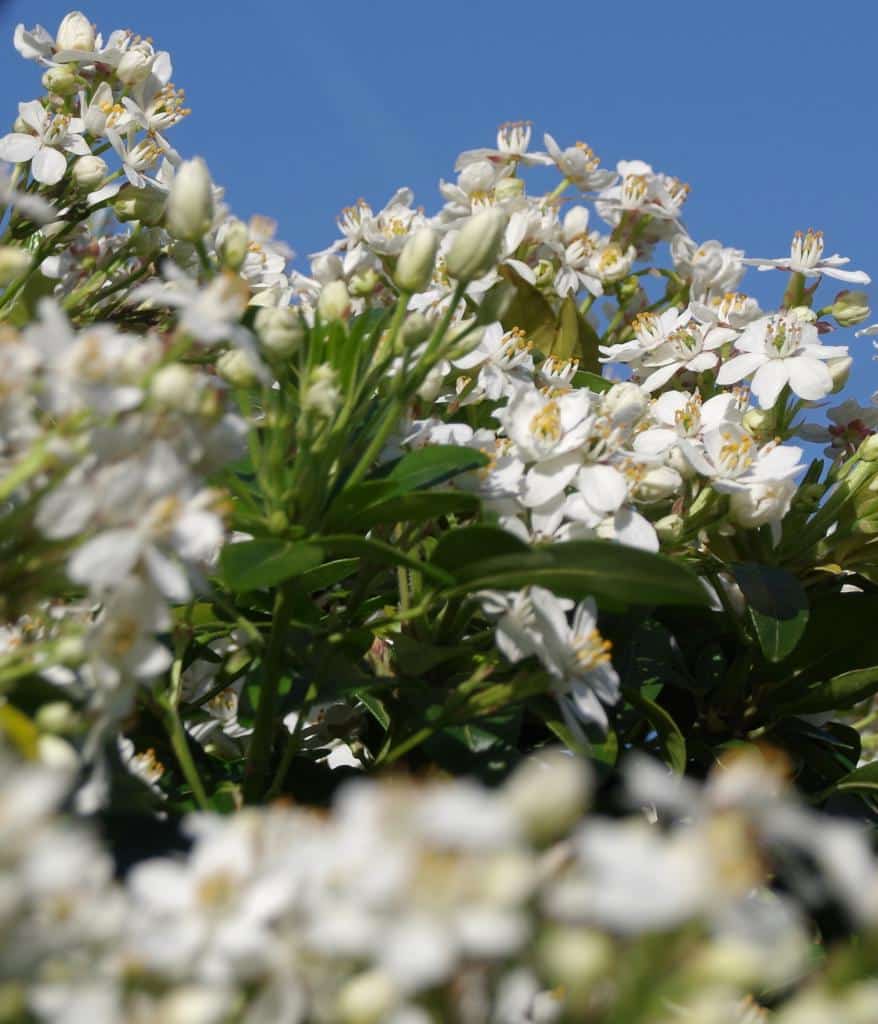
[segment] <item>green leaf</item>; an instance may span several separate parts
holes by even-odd
[[[831,788],[831,793],[859,793],[878,797],[878,762],[874,762],[856,769],[835,782]]]
[[[645,717],[656,732],[660,752],[666,763],[678,774],[684,774],[687,760],[686,742],[683,734],[671,715],[660,705],[644,696],[639,691],[627,690],[623,693],[626,700]]]
[[[509,304],[501,320],[502,326],[508,331],[516,327],[524,331],[528,338],[539,351],[548,354],[554,341],[556,326],[554,310],[544,295],[534,286],[524,280],[509,266],[504,265],[499,268],[499,274],[515,287],[515,296]]]
[[[359,562],[358,558],[344,558],[327,562],[302,574],[298,581],[301,590],[308,593],[325,589],[346,578],[356,571]]]
[[[365,538],[354,534],[321,537],[321,542],[324,549],[341,557],[358,555],[379,564],[403,566],[419,572],[425,577],[444,587],[453,586],[456,582],[453,576],[438,567],[428,563],[422,562],[389,544],[370,538]]]
[[[572,378],[572,386],[576,388],[586,388],[594,392],[601,393],[608,391],[613,387],[614,382],[599,375],[599,373],[580,370]]]
[[[575,299],[569,294],[563,301],[560,309],[556,334],[549,354],[561,360],[578,359],[584,371],[596,374],[600,373],[600,364],[598,360],[598,351],[599,339],[593,328],[579,313]]]
[[[406,676],[416,676],[429,671],[439,665],[463,654],[471,653],[469,646],[445,646],[423,643],[402,633],[393,636],[392,642],[395,662]]]
[[[235,591],[244,591],[274,586],[288,579],[298,576],[319,565],[323,559],[323,551],[318,545],[303,542],[293,543],[279,539],[267,538],[226,545],[220,555],[220,575],[228,587]]]
[[[356,517],[356,525],[361,528],[369,528],[382,523],[421,522],[449,515],[472,516],[478,513],[481,503],[476,495],[462,491],[428,491],[401,495],[362,510]],[[351,524],[349,520],[345,525],[348,529]]]
[[[510,532],[497,527],[484,525],[474,525],[450,530],[441,536],[431,557],[431,563],[454,574],[459,567],[490,557],[525,554],[530,552],[530,547]]]
[[[809,608],[807,596],[799,581],[790,573],[778,567],[751,563],[732,564],[731,569],[746,599],[747,609],[764,655],[770,662],[779,662],[791,654],[799,642],[806,628],[809,616]]]
[[[404,456],[394,467],[387,479],[395,484],[398,494],[432,487],[462,473],[485,466],[488,462],[488,457],[483,453],[474,449],[453,445],[428,445]]]
[[[461,583],[450,591],[450,597],[488,588],[516,590],[532,584],[546,587],[561,596],[577,599],[593,596],[599,601],[625,605],[673,604],[707,605],[708,598],[696,575],[680,564],[666,557],[607,541],[586,540],[560,543],[511,554],[489,557],[468,565],[458,566],[455,572]]]
[[[878,692],[878,665],[873,667],[844,673],[827,680],[803,686],[795,684],[777,691],[772,696],[773,710],[782,715],[797,714],[811,714],[852,707]]]

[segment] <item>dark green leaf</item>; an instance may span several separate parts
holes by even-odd
[[[580,370],[572,377],[572,386],[578,388],[586,388],[594,392],[600,393],[605,392],[611,389],[614,382],[603,377],[597,373]]]
[[[865,765],[850,772],[834,783],[831,790],[834,794],[847,792],[878,796],[878,762]]]
[[[504,265],[499,268],[499,272],[515,289],[515,296],[508,306],[501,320],[502,325],[506,331],[516,328],[523,330],[528,338],[539,351],[548,353],[554,340],[556,325],[554,312],[550,303],[538,289],[519,276],[511,267]]]
[[[274,586],[288,579],[298,576],[319,565],[323,559],[323,551],[318,545],[302,542],[294,543],[272,538],[267,538],[226,545],[220,555],[220,573],[223,580],[231,590],[244,591]]]
[[[299,587],[304,591],[309,593],[327,588],[351,575],[356,569],[360,560],[356,558],[345,558],[331,561],[323,564],[302,574],[298,581]]]
[[[878,692],[878,665],[873,667],[844,673],[827,680],[805,685],[792,684],[772,694],[772,704],[777,706],[778,714],[811,714],[852,707]]]
[[[510,532],[497,527],[482,525],[476,525],[450,530],[442,535],[432,555],[431,563],[454,574],[459,568],[489,557],[526,554],[530,552],[530,547]]]
[[[581,599],[589,596],[626,605],[672,604],[707,605],[707,594],[694,574],[682,565],[666,557],[607,541],[587,541],[559,543],[514,554],[490,557],[468,565],[458,566],[455,573],[462,583],[451,590],[451,596],[489,588],[514,590],[530,585],[544,586],[560,596]]]
[[[799,581],[790,573],[778,567],[751,563],[732,564],[731,569],[746,599],[748,613],[752,621],[763,653],[769,661],[779,662],[792,653],[804,633],[809,617],[808,599]]]
[[[348,556],[357,555],[379,564],[404,566],[420,573],[434,582],[446,587],[453,586],[456,580],[448,573],[436,566],[423,562],[384,542],[351,534],[322,537],[320,542],[326,550],[339,556]]]
[[[646,718],[657,735],[658,747],[664,761],[678,774],[684,774],[687,758],[686,743],[682,731],[669,713],[657,703],[647,698],[640,691],[626,690],[624,694],[626,700]]]
[[[482,467],[487,464],[489,458],[483,453],[474,449],[454,445],[428,445],[405,455],[394,467],[387,479],[395,484],[399,494],[431,487],[448,480],[464,472]]]

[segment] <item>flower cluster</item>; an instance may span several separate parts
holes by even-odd
[[[861,819],[876,822],[873,707],[878,687],[878,408],[846,399],[822,413],[852,371],[848,345],[824,339],[869,319],[863,291],[817,297],[825,282],[870,283],[813,230],[793,236],[789,258],[765,259],[688,234],[681,217],[689,186],[637,159],[606,168],[586,143],[535,142],[530,123],[502,125],[494,146],[463,151],[432,215],[403,187],[379,210],[360,200],[340,214],[340,237],[297,269],[269,218],[235,219],[202,159],[184,160],[167,140],[186,110],[166,52],[127,30],[104,35],[74,11],[56,29],[17,27],[15,49],[42,69],[43,95],[21,104],[0,151],[0,301],[0,1018],[57,1021],[278,1021],[669,1024],[873,1020],[878,876]],[[743,290],[749,267],[784,283],[775,308],[764,309]],[[531,192],[530,168],[561,175],[551,191]],[[831,963],[823,973],[808,952],[817,935]]]
[[[834,903],[870,930],[878,919],[878,868],[858,828],[818,818],[792,801],[780,766],[761,756],[742,757],[714,773],[702,789],[674,780],[650,761],[632,762],[627,775],[627,804],[642,810],[614,820],[584,813],[591,789],[586,764],[553,750],[522,764],[499,791],[461,780],[426,784],[355,782],[340,791],[328,817],[280,806],[233,816],[195,815],[186,820],[188,853],[143,860],[120,883],[91,831],[57,814],[70,779],[63,770],[17,764],[6,753],[0,802],[4,1002],[45,1021],[158,1019],[183,1023],[243,1020],[424,1022],[441,1019],[518,1021],[609,1020],[643,990],[631,970],[640,956],[651,956],[648,1020],[672,1021],[711,1009],[710,1021],[768,1020],[748,995],[756,987],[779,990],[810,975],[806,918],[799,893]],[[817,870],[807,880],[788,864],[793,852],[813,858]],[[766,887],[771,869],[782,872],[791,889],[783,896]],[[866,981],[849,996],[876,1009]],[[792,1007],[777,1019],[795,1022],[813,1019]],[[804,1007],[821,994],[817,986],[800,1001]]]

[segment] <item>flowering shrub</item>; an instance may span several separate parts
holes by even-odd
[[[878,409],[846,399],[824,413],[852,370],[848,347],[823,338],[867,321],[866,274],[825,251],[821,232],[796,233],[788,257],[765,259],[688,235],[680,217],[689,187],[637,160],[606,169],[585,143],[534,149],[530,124],[502,125],[494,147],[462,152],[431,216],[402,188],[377,212],[361,200],[339,216],[340,237],[298,272],[267,218],[234,219],[202,160],[182,160],[168,138],[187,111],[167,53],[125,30],[104,37],[77,11],[52,32],[18,26],[14,46],[42,69],[43,95],[23,104],[0,149],[11,169],[0,181],[0,757],[0,1020],[87,1021],[597,1022],[608,1024],[872,1021],[878,1018],[878,870],[872,852],[878,676]],[[767,312],[739,288],[748,267],[776,273],[779,307]],[[528,191],[529,167],[553,168],[560,180],[547,194]]]

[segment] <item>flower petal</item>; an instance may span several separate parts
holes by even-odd
[[[31,168],[33,176],[37,181],[47,185],[52,185],[60,181],[64,174],[67,166],[66,158],[58,151],[48,146],[43,146],[33,158]]]

